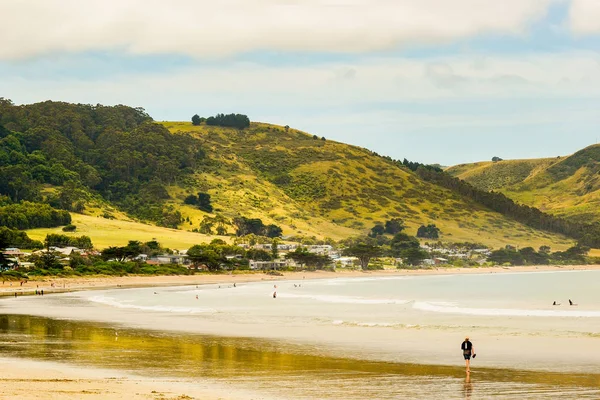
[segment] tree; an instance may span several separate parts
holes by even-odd
[[[414,237],[401,232],[401,233],[396,234],[390,243],[390,255],[394,257],[398,257],[402,258],[406,254],[405,251],[411,249],[420,249],[420,243],[418,239]]]
[[[546,245],[543,245],[539,247],[539,253],[550,254],[551,250],[551,247]]]
[[[385,233],[385,229],[383,225],[379,224],[376,224],[371,230],[370,234],[369,232],[369,237],[375,238],[376,237],[384,234]]]
[[[260,249],[250,249],[246,251],[246,258],[249,259],[260,261],[271,261],[272,257],[270,253],[264,250]]]
[[[196,126],[200,125],[201,121],[201,119],[199,115],[197,114],[195,114],[191,119],[193,125]]]
[[[215,223],[215,221],[212,217],[208,216],[205,216],[201,222],[200,225],[199,229],[200,233],[211,235],[213,234],[213,230],[212,230]]]
[[[63,269],[63,265],[60,262],[60,253],[51,250],[47,247],[45,252],[40,255],[33,260],[34,264],[37,268],[44,269]]]
[[[502,158],[495,156],[493,158],[492,156],[492,161],[494,162],[498,162],[503,160]]]
[[[281,237],[283,233],[282,228],[276,225],[272,224],[265,226],[265,236],[269,237],[270,238],[274,238]]]
[[[313,266],[318,269],[321,269],[332,262],[331,258],[328,256],[316,254],[310,252],[304,247],[298,247],[292,252],[286,253],[286,259],[293,259],[301,268],[305,266]]]
[[[128,259],[132,260],[138,256],[142,253],[142,246],[141,242],[137,241],[129,241],[127,245],[123,248],[124,254]]]
[[[433,224],[426,225],[428,226],[422,225],[420,226],[417,231],[417,237],[427,238],[434,239],[438,239],[439,237],[440,229],[435,226],[437,225]]]
[[[239,114],[217,114],[216,116],[212,116],[206,119],[206,124],[210,126],[216,126],[233,127],[238,129],[242,129],[246,128],[250,126],[250,121],[247,115]]]
[[[367,269],[370,259],[374,257],[380,256],[382,254],[382,250],[380,246],[376,245],[372,238],[357,238],[352,240],[348,246],[343,250],[343,254],[347,256],[352,256],[358,258],[362,269],[365,270]]]
[[[428,253],[422,249],[418,247],[410,247],[400,251],[400,256],[405,264],[412,265],[416,265],[420,264],[422,260],[426,259],[428,257]]]
[[[198,199],[196,195],[190,194],[192,195],[188,195],[184,200],[184,204],[191,205],[197,205],[198,203]]]
[[[227,230],[226,226],[230,225],[231,224],[229,220],[221,214],[216,214],[214,221],[215,222],[217,226],[216,231],[217,235],[225,235],[227,234]]]
[[[212,247],[212,246],[204,244],[205,245],[195,245],[190,248],[187,253],[189,259],[193,264],[196,268],[200,265],[204,265],[211,271],[218,271],[221,267],[221,263],[225,261],[220,256]]]
[[[288,252],[285,256],[286,259],[290,259],[294,260],[295,263],[299,264],[301,268],[309,262],[312,256],[312,254],[304,247],[298,247],[292,252]]]
[[[275,260],[279,258],[279,250],[278,252],[279,239],[274,237],[271,243],[271,256],[273,260]]]
[[[198,195],[198,204],[197,204],[199,209],[206,212],[211,213],[213,212],[213,207],[211,203],[211,198],[209,194],[207,193],[199,192]]]
[[[385,226],[385,233],[395,235],[398,233],[402,232],[405,228],[403,220],[398,218],[396,218],[386,221]]]

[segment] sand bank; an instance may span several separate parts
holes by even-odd
[[[207,274],[168,276],[140,276],[106,277],[99,276],[89,277],[70,277],[66,278],[52,277],[33,277],[26,282],[22,283],[18,281],[4,281],[0,287],[0,296],[14,296],[14,292],[20,295],[34,294],[36,290],[44,290],[44,294],[67,292],[82,290],[115,288],[189,285],[214,284],[222,283],[226,284],[271,280],[326,279],[356,277],[441,275],[534,272],[580,270],[600,270],[600,265],[588,265],[554,266],[546,265],[544,266],[498,267],[464,268],[397,269],[390,269],[371,271],[351,270],[339,269],[334,272],[328,271],[314,271],[282,272],[280,276],[261,273]]]

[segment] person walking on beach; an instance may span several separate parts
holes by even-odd
[[[463,355],[465,360],[466,368],[466,372],[470,374],[470,362],[471,356],[475,357],[476,356],[473,345],[470,341],[468,336],[467,336],[461,345],[461,350],[463,351]]]

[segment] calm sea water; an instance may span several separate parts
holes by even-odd
[[[319,398],[495,398],[596,398],[600,397],[600,290],[600,271],[572,271],[567,272],[308,280],[221,285],[93,291],[52,296],[10,299],[0,302],[1,355],[36,358],[132,371],[140,374],[235,381],[235,385],[255,390],[267,397],[298,399]],[[472,338],[478,353],[468,380],[458,346],[467,333]],[[567,305],[570,298],[578,305]]]

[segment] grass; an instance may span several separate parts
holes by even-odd
[[[350,236],[368,233],[375,223],[382,223],[394,217],[405,220],[408,233],[414,235],[421,224],[435,223],[442,231],[442,241],[462,241],[481,242],[495,248],[509,244],[521,247],[548,245],[557,250],[569,248],[574,242],[560,236],[534,230],[457,195],[450,191],[423,181],[411,172],[395,165],[365,149],[329,140],[313,139],[312,135],[297,130],[261,123],[254,123],[244,131],[222,127],[195,126],[187,122],[161,122],[172,132],[188,132],[202,141],[208,158],[199,172],[187,182],[167,188],[171,198],[168,202],[181,212],[185,221],[177,230],[158,227],[129,220],[121,213],[100,202],[86,209],[86,215],[73,214],[73,223],[79,229],[70,235],[89,235],[97,248],[126,244],[130,240],[148,241],[155,240],[170,248],[185,249],[195,244],[211,241],[213,237],[191,232],[208,215],[221,214],[229,218],[241,215],[281,226],[285,235],[298,235],[339,240]],[[182,202],[186,196],[201,191],[211,194],[215,214],[208,214]],[[63,233],[60,228],[28,230],[29,237],[42,241],[48,233]],[[100,217],[107,209],[117,219],[111,220]]]
[[[243,131],[222,127],[195,126],[187,122],[161,122],[172,132],[187,132],[202,140],[210,161],[205,171],[197,176],[197,186],[205,188],[211,195],[215,209],[229,217],[239,215],[262,218],[265,223],[273,223],[282,226],[285,235],[302,235],[340,239],[353,235],[364,234],[377,222],[383,222],[392,218],[403,218],[408,228],[408,233],[414,234],[421,224],[435,223],[443,232],[442,241],[479,241],[494,247],[508,245],[550,245],[554,248],[566,248],[573,244],[571,240],[531,229],[464,199],[447,190],[420,180],[416,175],[398,167],[362,148],[327,140],[314,140],[311,135],[292,129],[261,123],[252,123],[251,127]],[[195,189],[170,188],[170,193],[177,198],[173,203],[193,224],[181,226],[186,229],[198,224],[205,214],[198,210],[181,205],[181,200]],[[500,220],[501,224],[489,225],[488,220]]]
[[[195,244],[210,242],[214,237],[183,230],[178,230],[159,227],[136,222],[109,219],[79,214],[72,214],[73,224],[77,226],[77,231],[71,233],[63,232],[61,228],[47,228],[33,229],[26,231],[30,238],[43,241],[47,234],[52,233],[65,234],[71,236],[77,236],[86,235],[92,238],[92,242],[96,248],[101,249],[111,246],[123,246],[130,240],[138,240],[144,242],[157,240],[164,246],[173,249],[186,249]],[[229,242],[229,237],[219,237]]]
[[[544,211],[584,222],[593,221],[600,221],[600,145],[592,145],[567,157],[525,160],[512,160],[497,162],[484,162],[469,164],[463,164],[448,168],[448,172],[480,188],[487,190],[498,190],[517,202],[536,207]]]

